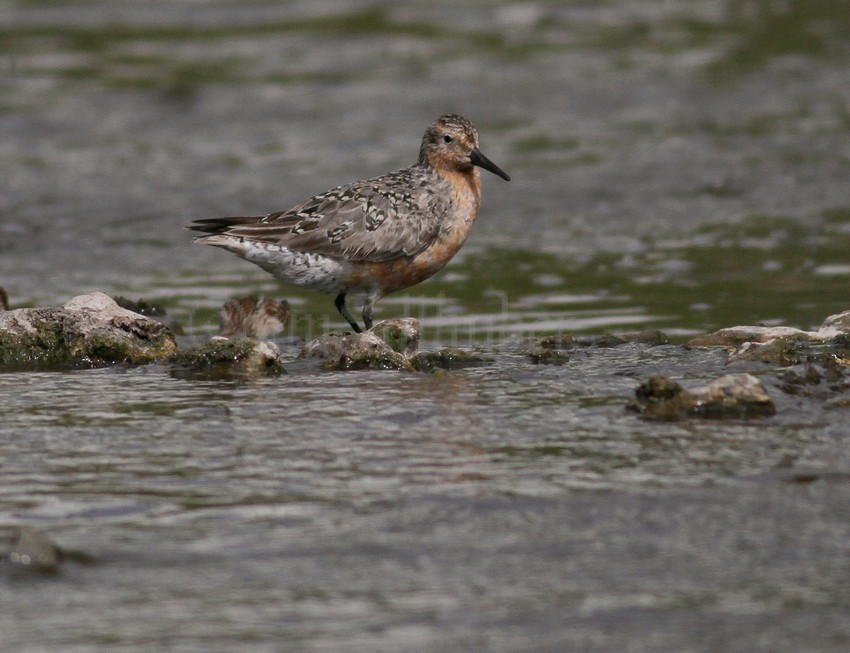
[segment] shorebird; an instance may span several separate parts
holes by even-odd
[[[346,294],[363,294],[362,317],[366,329],[371,328],[373,305],[385,295],[420,283],[442,269],[463,245],[478,214],[481,192],[479,166],[508,181],[510,176],[480,152],[478,134],[471,122],[453,113],[439,118],[425,130],[417,162],[401,170],[328,190],[286,211],[253,217],[227,217],[196,220],[186,228],[205,234],[194,239],[196,243],[224,248],[255,264],[286,283],[335,295],[334,306],[357,334],[362,330],[346,306]]]

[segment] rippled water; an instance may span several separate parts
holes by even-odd
[[[253,267],[223,252],[193,246],[181,226],[193,218],[281,209],[328,187],[410,164],[424,127],[441,112],[460,111],[478,124],[484,150],[514,181],[485,178],[481,216],[462,254],[433,281],[379,303],[377,317],[420,317],[426,348],[460,343],[494,359],[485,366],[435,374],[319,373],[297,369],[279,378],[232,382],[175,379],[166,367],[0,375],[0,521],[33,526],[69,551],[59,575],[0,575],[0,651],[154,650],[845,651],[850,644],[850,527],[846,409],[785,392],[767,379],[778,416],[751,422],[647,423],[625,409],[639,381],[658,372],[695,385],[725,370],[722,351],[685,352],[678,346],[579,347],[564,366],[534,366],[517,349],[523,338],[542,333],[664,329],[674,340],[736,323],[812,326],[847,306],[850,147],[849,20],[841,4],[827,1],[683,3],[618,1],[595,3],[375,3],[357,11],[344,3],[14,3],[0,10],[0,281],[14,306],[60,304],[76,293],[94,290],[160,302],[193,339],[214,333],[222,301],[253,292],[289,299],[296,314],[282,346],[289,361],[299,340],[340,325],[329,298],[284,289]]]
[[[733,650],[739,641],[769,649],[840,650],[846,642],[848,508],[846,411],[825,417],[816,406],[783,398],[778,418],[757,423],[646,423],[623,408],[638,378],[659,370],[690,375],[676,347],[624,347],[586,351],[562,367],[539,368],[506,351],[491,366],[438,375],[395,373],[299,374],[244,384],[176,380],[156,369],[0,376],[4,511],[9,519],[41,528],[84,561],[68,560],[60,576],[4,582],[2,629],[7,650],[174,648],[178,650],[456,650],[460,648],[504,650],[627,650],[636,641],[657,650]],[[708,352],[687,365],[716,365],[720,354]]]

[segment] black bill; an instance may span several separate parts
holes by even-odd
[[[469,156],[471,163],[493,173],[507,181],[511,181],[509,175],[500,168],[481,153],[479,149],[475,147]]]

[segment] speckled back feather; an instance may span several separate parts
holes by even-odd
[[[378,262],[404,256],[412,256],[421,251],[437,236],[442,220],[451,207],[447,184],[429,168],[418,164],[383,176],[338,187],[318,195],[286,211],[272,213],[262,217],[242,217],[220,218],[196,221],[197,230],[212,234],[222,233],[259,242],[283,245],[294,251],[305,251],[351,261]]]

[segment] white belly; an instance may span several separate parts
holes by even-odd
[[[346,290],[345,280],[353,273],[351,265],[319,254],[296,252],[280,245],[261,243],[252,243],[237,237],[222,235],[215,235],[199,238],[197,242],[224,248],[257,265],[280,280],[293,285],[327,293],[337,293]]]

